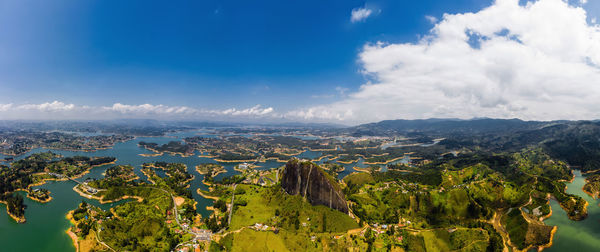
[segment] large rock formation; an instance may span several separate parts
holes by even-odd
[[[339,186],[335,180],[327,175],[324,171],[315,164],[311,162],[302,162],[297,159],[292,159],[287,163],[282,175],[281,182],[282,187],[288,194],[295,195],[299,194],[306,198],[312,205],[324,205],[348,214],[348,207],[344,196]]]

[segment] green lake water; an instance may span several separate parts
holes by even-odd
[[[584,178],[579,171],[574,171],[575,178],[572,183],[567,183],[567,193],[577,195],[582,197],[589,203],[588,208],[588,217],[581,221],[573,221],[568,218],[566,213],[555,200],[550,200],[550,204],[552,209],[552,216],[543,222],[549,225],[558,226],[553,242],[553,246],[543,251],[600,251],[600,207],[598,206],[600,200],[594,199],[581,190],[585,182]]]
[[[35,188],[47,188],[51,193],[52,201],[44,204],[25,198],[27,223],[18,224],[7,215],[4,205],[0,204],[0,251],[75,251],[71,239],[65,232],[71,225],[66,218],[67,212],[76,208],[82,200],[105,209],[108,209],[123,202],[100,205],[98,201],[83,198],[71,189],[76,185],[71,181],[61,181],[59,182],[49,182]],[[125,142],[115,144],[113,148],[91,152],[82,152],[51,150],[53,152],[66,156],[80,155],[85,156],[112,156],[117,158],[116,164],[129,164],[135,166],[135,172],[141,179],[147,179],[140,170],[143,163],[156,161],[179,162],[187,165],[189,173],[195,176],[190,186],[194,200],[198,201],[197,210],[204,217],[211,213],[205,208],[213,204],[212,200],[206,199],[197,194],[197,188],[208,189],[202,182],[203,176],[195,171],[195,166],[202,163],[218,163],[214,160],[209,158],[200,158],[197,152],[194,156],[186,157],[167,155],[152,157],[143,157],[138,154],[149,154],[153,152],[140,148],[137,143],[141,141],[163,144],[173,141],[179,141],[185,137],[199,135],[206,137],[211,137],[215,135],[201,134],[194,132],[183,132],[164,137],[141,137]],[[102,174],[110,165],[93,168],[90,172],[78,180],[82,181],[88,178],[103,178]],[[220,174],[216,178],[216,180],[239,173],[232,168],[239,163],[219,163],[229,172]],[[259,164],[261,170],[279,167],[284,164],[270,160]],[[356,163],[344,165],[346,169],[340,176],[340,178],[354,171],[353,166],[365,167],[361,160]],[[318,152],[307,151],[298,156],[302,158],[316,158],[322,154]],[[49,151],[41,148],[32,150],[25,154],[13,158],[17,160],[38,152]],[[0,154],[0,159],[6,157]]]

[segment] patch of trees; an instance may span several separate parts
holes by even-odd
[[[253,160],[259,157],[256,155],[250,154],[246,154],[228,153],[223,153],[225,154],[220,154],[218,157],[218,159],[225,160]]]
[[[193,145],[182,143],[178,141],[170,141],[170,142],[166,144],[160,145],[156,143],[148,143],[143,141],[139,141],[138,145],[147,149],[153,150],[159,152],[168,152],[179,153],[188,154],[192,153],[195,149]]]
[[[15,216],[20,217],[24,217],[25,210],[28,206],[24,204],[24,199],[22,198],[24,197],[19,194],[15,194],[9,193],[3,195],[1,200],[6,202],[8,210],[8,212]]]
[[[214,233],[215,233],[222,229],[227,227],[227,220],[223,217],[218,217],[213,215],[213,216],[204,219],[204,222],[209,230],[210,230]]]
[[[428,169],[423,171],[420,173],[411,173],[403,172],[395,170],[390,170],[383,172],[372,172],[372,176],[377,182],[394,181],[402,180],[406,181],[410,183],[416,183],[426,185],[431,185],[436,186],[442,183],[442,175],[440,171],[436,169]]]
[[[213,207],[216,209],[220,209],[218,210],[223,213],[227,211],[227,206],[226,202],[220,199],[215,202]]]

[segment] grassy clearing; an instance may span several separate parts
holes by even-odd
[[[243,189],[246,193],[235,196],[236,207],[232,219],[230,230],[235,230],[259,223],[266,224],[270,226],[277,226],[284,229],[297,230],[302,230],[310,232],[343,232],[358,227],[357,223],[347,215],[343,213],[324,206],[313,206],[300,196],[292,196],[285,193],[278,186],[267,188],[251,185],[238,185],[238,189]],[[325,219],[325,226],[322,220]]]
[[[354,173],[347,176],[343,179],[347,184],[350,183],[357,185],[361,185],[365,184],[374,183],[375,181],[371,174],[362,172],[360,173]]]
[[[285,242],[281,238],[281,236],[277,235],[272,232],[264,232],[247,229],[245,229],[240,232],[233,235],[233,244],[230,251],[246,251],[250,252],[257,251],[289,251],[287,247]]]

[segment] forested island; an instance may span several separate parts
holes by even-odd
[[[30,187],[42,185],[46,180],[65,180],[74,178],[82,175],[89,171],[92,167],[109,164],[114,162],[116,158],[110,157],[97,157],[93,158],[81,156],[67,157],[62,157],[51,152],[44,152],[35,154],[14,162],[10,166],[0,166],[0,201],[6,202],[9,215],[19,222],[25,222],[24,210],[26,206],[23,202],[23,197],[13,192],[21,190],[28,192],[30,198],[43,202],[47,202],[51,199],[47,190],[43,189],[33,189]]]
[[[159,177],[148,165],[145,172],[150,178],[151,184],[127,179],[133,176],[130,166],[115,166],[111,172],[107,172],[105,178],[88,183],[81,187],[97,189],[92,195],[88,190],[75,189],[80,193],[89,197],[98,198],[106,202],[132,198],[136,200],[117,205],[108,212],[84,203],[70,213],[67,217],[73,221],[73,226],[70,231],[75,234],[74,241],[80,249],[87,251],[92,250],[89,248],[133,251],[142,250],[146,251],[150,250],[169,251],[175,248],[181,242],[191,240],[199,232],[195,210],[195,204],[188,189],[190,175],[177,164],[162,163],[152,167],[159,167],[167,170],[168,178]],[[80,247],[86,245],[86,250]]]
[[[147,143],[142,141],[138,143],[139,146],[160,154],[164,153],[179,154],[183,156],[188,156],[192,154],[194,150],[193,146],[185,144],[183,144],[180,142],[176,141],[172,141],[166,144],[162,145],[161,145],[154,143]]]
[[[215,176],[221,173],[227,172],[226,171],[224,167],[224,166],[218,164],[210,163],[206,163],[204,164],[200,164],[195,167],[197,172],[200,174],[210,176]]]

